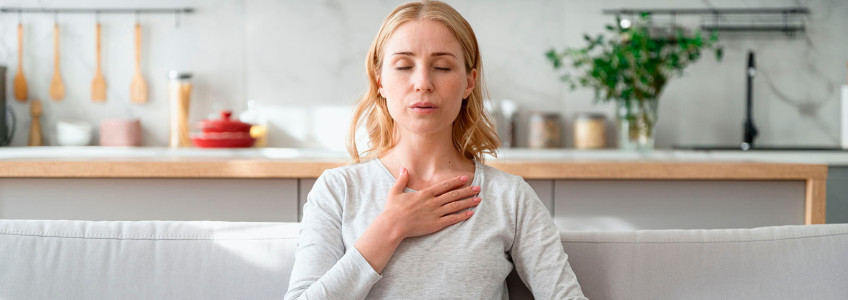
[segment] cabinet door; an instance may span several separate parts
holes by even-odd
[[[666,181],[652,180],[557,180],[554,187],[555,195],[555,222],[561,230],[616,230],[750,228],[763,226],[804,224],[805,186],[804,181],[693,181],[671,180]]]
[[[179,220],[183,221],[200,220],[223,221],[297,221],[297,202],[298,192],[297,179],[114,179],[100,178],[96,179],[82,178],[1,178],[0,183],[0,218],[13,219],[129,220]]]
[[[848,167],[841,166],[839,167],[829,167],[826,188],[826,223],[848,223]]]

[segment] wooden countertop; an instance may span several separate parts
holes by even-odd
[[[827,164],[785,163],[741,161],[685,161],[663,160],[625,160],[621,161],[561,159],[501,159],[487,159],[487,164],[500,170],[530,179],[601,180],[720,180],[801,181],[806,183],[805,219],[807,224],[825,223],[825,190],[828,168]],[[66,158],[44,157],[19,157],[11,159],[0,159],[0,179],[5,178],[316,178],[326,169],[344,165],[347,161],[334,157],[301,158],[245,157],[196,157],[160,156],[145,157],[86,157]]]
[[[282,178],[316,178],[326,169],[346,165],[343,160],[312,159],[282,160],[268,159],[121,159],[117,160],[89,159],[28,159],[11,161],[0,161],[0,177],[75,178]],[[487,161],[486,165],[529,179],[640,179],[663,180],[800,180],[809,179],[826,180],[828,166],[817,164],[773,163],[755,162],[679,162],[657,161],[592,161],[512,160],[500,159]]]

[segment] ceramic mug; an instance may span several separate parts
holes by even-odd
[[[136,119],[111,119],[109,120],[102,120],[100,124],[100,146],[141,146],[141,127],[140,120]]]

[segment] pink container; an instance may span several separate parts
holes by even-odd
[[[100,124],[100,146],[141,146],[141,127],[140,120],[136,119],[127,120],[119,119],[113,119],[109,120],[102,120]]]

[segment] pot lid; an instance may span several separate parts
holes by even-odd
[[[242,122],[235,120],[230,119],[232,112],[228,110],[222,110],[221,113],[221,119],[213,120],[205,119],[200,122],[198,126],[203,132],[250,132],[251,124]]]

